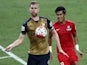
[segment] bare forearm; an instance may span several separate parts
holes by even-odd
[[[12,47],[13,48],[21,44],[22,42],[23,41],[18,39],[15,41],[11,44],[10,44]]]
[[[22,34],[20,34],[19,38],[16,40],[11,44],[6,47],[6,51],[10,51],[11,49],[19,45],[23,42],[24,38],[24,35]]]
[[[74,38],[73,36],[75,45],[75,49],[81,57],[82,55],[83,57],[83,53],[82,50],[81,52],[79,48],[78,39],[76,35]]]
[[[77,36],[72,37],[74,38],[74,43],[77,44],[78,44],[78,40]]]
[[[59,37],[56,35],[54,35],[55,41],[56,39],[57,46],[59,49],[60,51],[61,49],[61,45],[60,44]]]
[[[79,50],[78,40],[77,36],[72,37],[74,38],[75,48],[77,50]]]
[[[59,50],[62,50],[60,43],[59,37],[56,31],[54,30],[53,34],[54,33],[53,35],[55,40],[56,40],[57,46]]]
[[[59,50],[59,52],[67,56],[68,58],[68,56],[63,50],[60,44],[59,36],[58,35],[56,31],[55,30],[54,28],[53,31],[52,30],[54,38],[56,41],[57,46]]]

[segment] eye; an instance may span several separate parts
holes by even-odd
[[[57,14],[58,16],[63,14]]]
[[[59,16],[61,14],[56,14]]]
[[[35,9],[37,9],[36,7]]]
[[[58,14],[61,15],[63,14]]]
[[[32,6],[31,9],[34,9]]]

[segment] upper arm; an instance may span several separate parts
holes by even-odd
[[[21,34],[25,35],[27,31],[27,23],[25,22],[21,27]]]
[[[52,32],[52,34],[56,34],[57,33],[55,29],[53,27]]]
[[[74,23],[73,26],[72,31],[74,43],[77,44],[78,42],[78,40],[76,32],[76,25]]]
[[[29,19],[25,21],[23,25],[21,27],[21,33],[25,35],[27,31],[27,24],[31,19],[30,17]]]
[[[25,22],[21,27],[21,32],[19,38],[19,40],[24,40],[24,36],[26,35],[27,29],[27,22]]]
[[[27,22],[25,22],[21,27],[21,32],[18,39],[21,40],[23,40],[27,31]]]
[[[76,36],[76,25],[74,23],[72,26],[72,33],[75,38]]]
[[[52,38],[53,34],[52,30],[49,30],[49,38]]]
[[[48,41],[50,47],[52,44],[52,37],[53,35],[52,30],[49,30]]]

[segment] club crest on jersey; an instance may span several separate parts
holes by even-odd
[[[67,31],[71,31],[71,28],[69,24],[66,29]]]

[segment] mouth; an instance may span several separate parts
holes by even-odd
[[[37,14],[35,13],[31,13],[33,17],[37,16]]]

